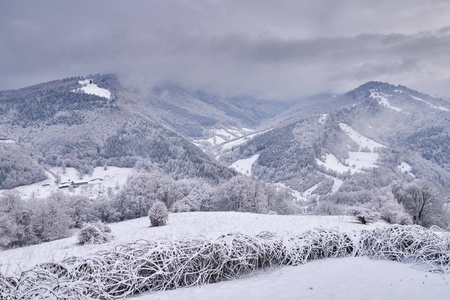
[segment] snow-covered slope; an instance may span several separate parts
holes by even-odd
[[[252,172],[251,169],[254,162],[258,159],[259,155],[260,154],[256,154],[251,157],[246,159],[242,159],[235,162],[231,165],[230,164],[230,168],[232,168],[244,175],[252,176]]]
[[[370,97],[376,99],[380,104],[381,105],[390,109],[400,112],[402,112],[402,109],[399,108],[392,105],[391,104],[388,99],[389,95],[379,92],[371,91]]]
[[[398,262],[373,260],[366,257],[342,258],[313,261],[301,266],[285,267],[252,274],[241,279],[196,287],[186,288],[168,291],[150,293],[135,297],[139,300],[154,300],[158,299],[173,300],[185,300],[189,299],[204,300],[254,299],[265,300],[295,300],[300,299],[323,300],[355,300],[368,299],[372,300],[393,299],[400,300],[447,299],[450,292],[450,274],[443,275],[435,273],[429,273],[418,270],[411,264],[403,264]]]
[[[109,90],[98,87],[95,83],[93,83],[92,79],[85,79],[87,80],[83,80],[79,81],[79,84],[83,86],[82,87],[72,91],[75,92],[82,91],[87,94],[98,95],[96,96],[102,97],[107,99],[111,99],[111,93]]]
[[[450,291],[450,274],[440,274],[426,272],[411,264],[376,260],[365,257],[350,257],[346,258],[316,260],[300,266],[261,270],[231,281],[161,292],[152,292],[131,297],[142,300],[165,299],[263,299],[313,299],[317,300],[340,299],[406,299],[410,300],[429,299],[445,299]],[[0,257],[0,270],[5,276],[17,274],[39,263],[61,260],[71,256],[85,256],[103,249],[107,249],[115,245],[135,241],[139,239],[154,240],[165,240],[194,237],[202,235],[208,238],[215,238],[225,233],[238,232],[249,234],[256,234],[262,231],[270,231],[284,237],[296,235],[316,227],[335,228],[344,232],[361,229],[368,229],[387,225],[381,222],[369,225],[363,225],[355,222],[351,217],[323,216],[291,216],[263,215],[244,213],[218,212],[216,213],[188,213],[170,214],[168,226],[158,227],[150,227],[148,218],[143,218],[109,225],[116,239],[108,244],[80,246],[76,244],[76,236],[65,239],[28,247],[3,251]]]
[[[332,154],[326,154],[324,160],[316,159],[318,165],[338,173],[344,173],[349,172],[353,174],[357,172],[362,172],[368,169],[377,167],[376,163],[379,156],[375,149],[386,148],[386,146],[370,139],[361,134],[350,126],[341,122],[339,126],[348,136],[352,140],[359,146],[359,151],[348,151],[348,158],[341,162]]]
[[[170,214],[168,225],[160,227],[150,227],[149,218],[143,218],[111,224],[109,225],[115,238],[112,242],[106,244],[81,246],[77,244],[76,234],[68,238],[31,246],[9,250],[1,252],[0,261],[0,273],[8,275],[16,274],[37,264],[46,262],[59,261],[72,256],[84,256],[116,245],[133,242],[140,239],[151,240],[179,239],[184,238],[193,238],[201,235],[210,238],[216,238],[223,234],[237,232],[254,235],[264,231],[274,232],[282,236],[294,236],[316,227],[335,228],[347,232],[355,229],[374,228],[388,225],[382,221],[368,225],[357,224],[351,216],[319,216],[297,215],[284,216],[278,215],[263,215],[247,213],[227,212],[196,212],[194,213],[184,213]]]
[[[20,186],[13,189],[25,198],[38,197],[47,197],[53,192],[60,191],[74,195],[83,195],[93,198],[97,196],[101,193],[106,194],[108,189],[113,189],[122,187],[126,182],[127,178],[132,175],[136,170],[129,168],[109,167],[105,169],[104,167],[96,167],[91,175],[84,175],[80,177],[79,173],[73,168],[66,168],[64,172],[61,168],[54,167],[49,170],[51,171],[46,171],[47,179],[33,184]],[[57,176],[59,179],[59,183],[56,183]],[[1,195],[3,190],[0,190]]]

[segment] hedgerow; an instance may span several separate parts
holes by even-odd
[[[390,227],[344,233],[334,229],[315,229],[294,237],[282,238],[272,233],[264,232],[254,236],[237,233],[224,235],[214,240],[202,238],[167,241],[150,241],[142,240],[131,244],[121,245],[109,250],[102,251],[85,258],[77,257],[68,258],[58,263],[48,263],[39,265],[17,277],[5,277],[0,275],[0,292],[4,299],[46,299],[51,298],[100,299],[116,299],[148,291],[157,291],[210,283],[236,278],[260,268],[288,265],[299,265],[315,259],[355,256],[365,256],[402,262],[425,263],[431,271],[450,272],[450,239],[446,236],[441,236],[422,227],[394,225]]]

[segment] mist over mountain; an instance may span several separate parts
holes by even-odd
[[[238,146],[220,156],[222,160],[228,163],[252,157],[256,158],[251,169],[252,174],[267,181],[285,183],[297,190],[321,197],[332,197],[337,202],[347,203],[368,201],[368,193],[376,194],[376,190],[384,189],[397,180],[412,180],[416,178],[425,178],[437,184],[447,195],[450,190],[450,170],[449,166],[450,154],[450,101],[428,96],[402,86],[396,86],[379,82],[369,82],[341,96],[319,96],[317,102],[312,98],[295,106],[273,122],[276,126],[269,131],[255,137],[246,143]]]
[[[231,178],[242,162],[247,161],[247,173],[269,182],[282,183],[302,193],[306,198],[331,197],[338,202],[348,202],[348,193],[366,193],[385,188],[397,180],[412,180],[416,178],[425,178],[433,182],[446,194],[450,189],[450,168],[449,101],[425,95],[400,85],[396,86],[380,82],[369,82],[342,95],[321,94],[291,103],[261,101],[250,97],[221,98],[197,90],[193,91],[172,85],[155,86],[143,94],[122,85],[115,75],[93,75],[85,78],[77,77],[54,81],[18,90],[0,92],[1,127],[4,134],[1,150],[15,155],[2,156],[0,187],[8,188],[42,180],[45,176],[44,169],[53,166],[75,167],[81,174],[90,173],[96,166],[141,167],[161,170],[170,174],[175,178],[204,177],[217,182]],[[20,167],[19,162],[26,163],[27,167]]]

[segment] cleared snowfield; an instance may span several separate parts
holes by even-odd
[[[265,133],[271,130],[272,129],[270,129],[263,131],[254,133],[247,135],[244,137],[227,142],[223,144],[222,145],[222,149],[225,150],[231,149],[233,147],[243,144],[249,140],[257,136]]]
[[[81,90],[88,94],[96,95],[107,99],[111,99],[111,93],[109,90],[98,87],[95,83],[90,83],[90,79],[86,79],[86,80],[79,81],[79,84],[83,86],[82,87],[72,91],[75,92]]]
[[[259,155],[260,154],[256,154],[251,157],[246,159],[242,159],[235,162],[229,166],[229,167],[234,169],[241,174],[251,176],[252,174],[252,166],[254,162],[258,159]]]
[[[373,152],[376,148],[385,148],[386,146],[379,143],[368,138],[361,134],[350,126],[346,124],[342,123],[338,124],[342,130],[355,142],[362,148],[367,148],[371,151]]]
[[[402,300],[447,299],[450,292],[450,275],[435,274],[414,269],[413,265],[389,261],[373,260],[366,257],[348,257],[350,258],[327,259],[313,261],[301,266],[287,267],[255,273],[236,280],[200,286],[160,292],[153,292],[131,298],[142,300],[154,300],[158,299],[177,300],[191,299],[202,300],[212,299],[219,300],[237,299],[282,300],[312,299],[317,300],[346,300],[377,299],[382,300],[389,299]]]
[[[283,183],[279,182],[274,184],[277,188],[277,189],[282,188],[284,188],[288,190],[296,200],[301,202],[308,201],[308,200],[304,195],[304,194],[298,191],[291,188]]]
[[[443,111],[450,111],[450,109],[446,108],[447,107],[436,106],[429,102],[417,97],[410,95],[409,96],[415,100],[423,102],[429,105],[431,108],[436,109]]]
[[[354,172],[354,170],[352,171],[350,167],[346,166],[339,161],[333,154],[326,154],[325,158],[325,162],[322,161],[318,159],[316,159],[317,164],[329,169],[333,170],[339,173],[344,173],[348,171]]]
[[[24,198],[37,197],[47,197],[52,193],[58,191],[62,191],[72,195],[77,195],[81,194],[90,197],[95,197],[100,193],[106,193],[108,188],[122,187],[126,182],[127,178],[135,172],[133,168],[128,168],[108,167],[106,171],[103,167],[96,167],[91,175],[85,175],[80,178],[78,171],[73,168],[66,168],[65,172],[60,168],[53,168],[48,171],[46,171],[47,179],[33,184],[18,187],[13,189],[16,191]],[[60,185],[66,184],[69,185],[72,181],[76,183],[81,182],[87,182],[87,185],[82,185],[76,188],[67,188],[59,189],[59,185],[55,183],[56,176],[60,176]]]
[[[362,152],[349,152],[349,157],[346,161],[352,169],[356,172],[356,171],[360,171],[366,168],[375,168],[377,167],[376,162],[378,158],[379,154],[378,153]]]
[[[15,140],[7,139],[0,139],[0,143],[11,144],[16,144],[16,141]]]
[[[392,105],[391,104],[387,98],[390,96],[382,93],[371,91],[371,93],[370,97],[377,100],[379,103],[381,105],[387,108],[400,112],[402,112],[402,109],[399,108]]]
[[[360,151],[348,151],[349,158],[341,162],[332,154],[326,154],[324,160],[316,159],[318,165],[337,172],[338,173],[344,173],[350,171],[352,175],[357,172],[363,172],[365,169],[376,168],[379,154],[374,151],[378,148],[385,148],[386,146],[370,139],[361,134],[350,126],[341,122],[339,126],[351,139],[359,145]],[[337,184],[333,188],[333,190],[337,190],[340,186],[339,182],[334,182]],[[361,150],[365,149],[365,151]]]
[[[317,227],[330,228],[335,228],[345,232],[357,229],[370,229],[388,225],[382,221],[368,225],[363,225],[355,221],[353,217],[347,216],[320,216],[298,215],[293,216],[267,215],[231,212],[195,212],[191,213],[170,213],[168,225],[160,227],[151,227],[148,217],[116,223],[109,224],[115,239],[111,242],[99,245],[78,245],[76,234],[68,238],[31,246],[4,251],[0,252],[0,272],[6,275],[18,274],[22,271],[28,269],[37,264],[47,262],[56,262],[72,256],[84,256],[121,244],[133,242],[141,239],[150,240],[164,240],[186,238],[193,238],[199,236],[204,236],[208,238],[216,238],[223,234],[239,232],[254,235],[264,231],[274,232],[281,236],[294,236],[306,231]]]

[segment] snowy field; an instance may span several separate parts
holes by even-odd
[[[443,111],[450,111],[450,109],[446,108],[447,107],[436,106],[429,102],[417,97],[415,97],[411,95],[408,95],[415,100],[426,103],[427,104],[431,107],[431,108],[436,109]]]
[[[364,257],[351,257],[345,258],[317,260],[301,265],[260,270],[231,281],[161,292],[150,292],[130,298],[144,300],[167,299],[286,299],[348,299],[446,299],[450,291],[450,274],[441,275],[420,270],[420,266],[389,261],[374,260]],[[76,236],[39,245],[3,251],[0,257],[0,271],[6,275],[16,275],[36,264],[60,260],[73,256],[86,256],[101,250],[110,248],[115,245],[133,242],[140,239],[153,240],[169,240],[202,236],[213,239],[223,234],[239,232],[254,235],[262,231],[272,231],[283,237],[294,236],[317,227],[337,229],[342,232],[350,232],[354,230],[371,229],[389,225],[381,221],[370,225],[362,225],[349,216],[286,216],[228,212],[198,212],[170,214],[168,226],[150,228],[148,218],[142,218],[109,225],[116,239],[108,244],[81,246],[76,244]]]
[[[190,299],[203,300],[255,299],[262,300],[293,300],[302,299],[325,300],[384,300],[388,299],[399,300],[427,300],[448,299],[450,292],[450,275],[443,275],[426,272],[415,269],[413,265],[389,261],[375,260],[364,257],[350,257],[346,258],[327,259],[313,261],[301,266],[287,267],[257,272],[236,280],[200,286],[160,292],[155,292],[133,297],[131,299],[148,300],[186,300]]]
[[[379,104],[383,106],[399,112],[402,112],[402,109],[399,108],[392,105],[391,104],[387,98],[390,96],[382,93],[371,91],[371,93],[370,97],[376,99],[379,103]]]
[[[252,174],[252,166],[257,159],[259,158],[259,154],[256,154],[251,157],[246,159],[242,159],[235,162],[228,167],[235,169],[238,172],[244,175],[251,176]]]
[[[18,187],[13,189],[17,191],[23,198],[38,197],[44,198],[57,191],[62,191],[71,195],[84,195],[93,198],[102,193],[106,193],[109,188],[113,189],[122,187],[130,176],[135,172],[132,168],[107,167],[106,171],[104,167],[96,167],[91,175],[85,175],[80,177],[79,173],[73,168],[66,168],[65,172],[60,168],[53,168],[48,171],[46,171],[47,179],[33,184]],[[75,188],[70,188],[71,182],[77,183],[82,182],[88,183]],[[56,184],[56,177],[60,177],[60,183]],[[58,188],[63,185],[70,186],[67,188]],[[1,195],[2,190],[0,190]]]
[[[247,213],[227,212],[196,212],[192,213],[174,213],[170,214],[168,226],[159,227],[150,227],[150,223],[147,217],[109,225],[116,240],[106,244],[81,246],[77,244],[76,233],[71,237],[46,243],[1,252],[0,273],[11,275],[30,268],[37,264],[47,262],[56,262],[72,256],[84,256],[116,245],[133,242],[140,239],[151,240],[164,240],[186,238],[192,238],[203,235],[207,238],[216,238],[223,234],[239,232],[254,235],[264,231],[274,232],[281,236],[294,236],[316,227],[335,228],[346,232],[356,229],[368,229],[387,225],[383,222],[367,225],[363,225],[354,221],[354,218],[347,216],[314,216],[302,215],[292,216],[264,215]]]
[[[348,151],[348,158],[342,162],[331,153],[325,155],[324,160],[316,159],[317,164],[326,168],[337,172],[338,173],[344,173],[350,171],[351,175],[358,172],[363,172],[367,169],[378,167],[376,163],[378,159],[379,155],[376,151],[377,148],[386,148],[386,146],[370,139],[361,134],[350,126],[340,122],[340,127],[353,141],[359,145],[359,151]]]
[[[102,97],[107,99],[111,99],[111,93],[109,90],[98,87],[96,84],[92,83],[90,79],[86,79],[86,80],[79,81],[79,84],[83,86],[82,87],[73,91],[73,92],[77,92],[80,90],[87,94],[98,95],[96,96]]]

